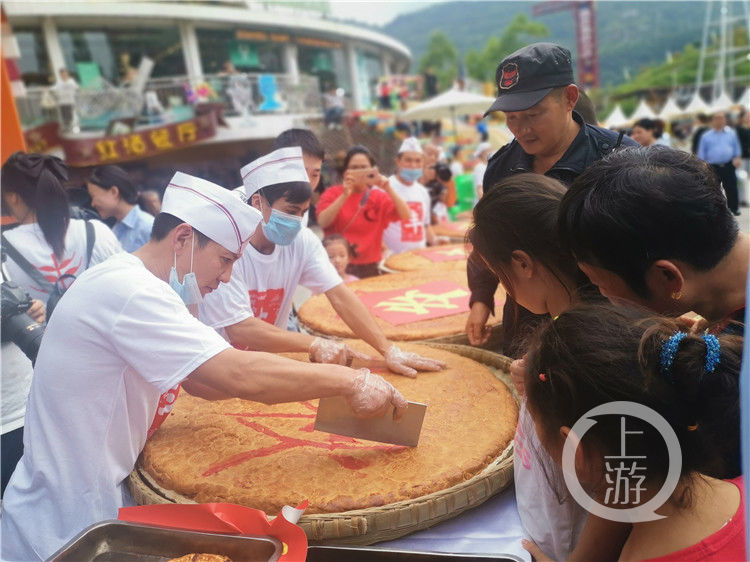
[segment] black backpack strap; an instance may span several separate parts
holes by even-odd
[[[86,233],[87,253],[87,269],[91,264],[91,259],[95,242],[95,230],[92,222],[87,220],[85,222]]]
[[[33,266],[8,240],[3,233],[2,235],[2,244],[6,253],[32,280],[43,288],[46,292],[50,292],[54,289],[54,285],[47,280],[40,271]]]

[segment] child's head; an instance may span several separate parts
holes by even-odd
[[[720,478],[738,475],[739,462],[739,376],[742,340],[735,336],[717,337],[686,334],[673,337],[679,328],[673,320],[649,315],[645,310],[607,305],[579,305],[560,315],[541,330],[528,355],[525,385],[528,407],[534,419],[538,435],[548,452],[559,461],[565,439],[570,428],[592,408],[615,401],[633,402],[645,405],[659,413],[675,431],[682,451],[682,477],[686,479],[698,473]],[[596,489],[604,484],[604,457],[621,455],[621,416],[606,415],[596,417],[596,422],[583,436],[576,455],[576,465],[581,481]],[[658,491],[667,475],[668,455],[664,439],[652,425],[633,416],[626,417],[627,430],[644,432],[627,439],[627,456],[646,456],[646,484]],[[672,361],[663,356],[665,350],[674,352]],[[718,343],[718,352],[710,351]]]
[[[354,252],[352,247],[346,238],[340,234],[332,234],[325,237],[322,242],[325,248],[329,258],[339,274],[343,278],[346,274],[346,269],[351,258],[354,257]]]
[[[561,287],[571,298],[580,282],[585,280],[579,271],[572,255],[563,248],[557,229],[557,219],[560,202],[565,192],[565,187],[554,179],[538,174],[518,174],[502,180],[485,193],[474,209],[474,224],[466,237],[473,246],[474,251],[497,276],[506,290],[520,305],[537,314],[544,314],[550,312],[545,301],[551,292],[559,292]]]

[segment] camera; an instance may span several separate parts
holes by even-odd
[[[37,356],[44,331],[44,327],[35,321],[26,313],[32,305],[32,299],[24,290],[14,283],[5,281],[0,286],[0,328],[3,342],[11,342],[16,344],[34,364]]]
[[[433,167],[439,180],[445,182],[450,181],[452,177],[452,173],[449,166],[443,162],[439,162],[433,166]]]
[[[32,299],[24,290],[14,283],[5,281],[0,286],[0,328],[3,342],[11,342],[17,345],[34,364],[39,350],[44,331],[44,327],[32,319],[27,313],[32,304]]]

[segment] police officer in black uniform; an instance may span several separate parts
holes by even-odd
[[[485,115],[495,111],[504,111],[506,122],[515,139],[497,151],[489,161],[483,180],[484,194],[501,179],[517,173],[532,172],[550,176],[568,185],[591,163],[620,146],[639,146],[635,141],[612,131],[585,123],[583,119],[574,109],[579,98],[579,91],[574,82],[570,51],[562,47],[551,43],[536,43],[518,50],[502,61],[495,72],[499,95]],[[475,346],[486,342],[490,334],[486,321],[493,311],[494,295],[498,285],[498,278],[478,259],[469,259],[467,272],[471,296],[470,302],[471,310],[466,328],[470,342]],[[519,358],[524,352],[523,340],[542,317],[523,309],[508,296],[503,313],[504,354]]]

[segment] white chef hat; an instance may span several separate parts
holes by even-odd
[[[423,154],[422,146],[418,139],[414,137],[407,137],[402,143],[398,151],[398,155],[404,152],[415,152]]]
[[[309,183],[309,178],[305,169],[301,147],[286,147],[274,151],[248,164],[241,169],[241,174],[245,190],[245,196],[248,201],[258,190],[271,185],[292,182],[304,182]]]
[[[209,238],[231,252],[238,254],[242,252],[257,223],[249,207],[230,191],[209,181],[180,172],[176,172],[165,190],[161,211],[172,215],[184,221]]]

